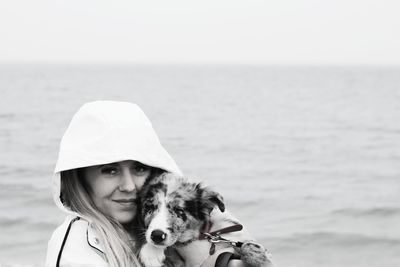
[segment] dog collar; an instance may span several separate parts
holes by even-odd
[[[213,224],[212,223],[210,220],[207,220],[203,225],[200,231],[200,233],[198,239],[201,240],[205,239],[207,236],[203,233],[209,233]]]

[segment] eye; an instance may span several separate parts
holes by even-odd
[[[175,210],[174,210],[177,215],[182,218],[185,217],[186,217],[186,215],[185,211],[181,208],[175,208]]]
[[[100,170],[102,174],[109,175],[113,176],[118,174],[119,171],[117,167],[110,165],[105,165],[100,169],[102,170]]]
[[[156,207],[155,206],[152,202],[153,201],[146,201],[144,204],[144,212],[146,213],[150,213],[154,211]]]
[[[148,173],[149,171],[150,173],[150,167],[139,163],[137,164],[133,167],[134,172],[139,175],[143,175]]]

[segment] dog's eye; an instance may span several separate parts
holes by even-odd
[[[176,208],[175,211],[176,214],[180,217],[185,217],[186,215],[185,211],[184,210],[180,208]]]
[[[144,204],[144,208],[145,212],[151,212],[155,210],[155,205],[151,202],[145,202]]]

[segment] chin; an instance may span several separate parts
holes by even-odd
[[[133,221],[133,217],[122,217],[120,218],[115,218],[119,223],[124,224],[129,223]]]
[[[132,211],[128,213],[117,214],[114,216],[112,217],[119,222],[119,223],[124,224],[131,222],[133,220],[134,216],[135,215],[133,211]]]

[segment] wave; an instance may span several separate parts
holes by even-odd
[[[56,227],[57,226],[57,222],[39,221],[34,221],[33,222],[31,218],[22,217],[18,218],[12,218],[3,217],[0,221],[0,226],[1,228],[17,226],[30,227],[30,229],[34,229],[38,230],[43,229],[47,230],[48,229],[52,229]]]
[[[358,217],[385,217],[400,216],[400,208],[396,207],[375,207],[373,208],[367,208],[363,209],[355,208],[348,208],[335,210],[331,212],[331,214],[336,215],[340,215]]]
[[[10,263],[4,263],[0,262],[0,267],[30,267],[41,266],[39,265],[26,264]]]
[[[0,119],[6,119],[4,120],[9,119],[13,119],[15,118],[17,114],[13,113],[0,113]]]
[[[296,233],[289,237],[285,238],[275,238],[274,242],[275,242],[281,246],[288,248],[301,248],[305,247],[318,249],[320,246],[327,247],[335,248],[348,247],[353,247],[378,246],[380,247],[385,246],[389,247],[400,246],[400,239],[388,238],[377,237],[361,234],[345,233],[323,232],[314,232],[310,233]]]

